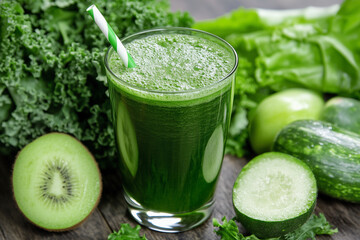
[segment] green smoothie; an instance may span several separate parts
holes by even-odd
[[[169,33],[154,33],[124,42],[125,47],[137,63],[137,68],[127,69],[114,51],[110,50],[106,59],[110,97],[113,110],[112,114],[121,168],[122,182],[126,194],[144,208],[156,211],[171,213],[183,213],[195,210],[212,200],[221,166],[230,118],[233,94],[232,87],[234,83],[232,74],[236,67],[234,53],[219,42],[192,34]]]

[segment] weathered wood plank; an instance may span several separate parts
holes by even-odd
[[[360,239],[360,204],[355,204],[342,201],[331,198],[321,194],[319,194],[316,210],[317,213],[322,212],[326,217],[330,223],[338,228],[339,233],[335,234],[330,237],[320,236],[322,237],[317,238],[323,240],[329,239],[344,240],[356,240]]]

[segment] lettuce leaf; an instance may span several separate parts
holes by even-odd
[[[261,100],[268,95],[274,92],[289,88],[300,87],[312,89],[322,93],[340,95],[349,97],[360,98],[360,41],[360,2],[356,0],[345,0],[341,6],[336,5],[324,8],[311,7],[297,10],[276,10],[248,9],[240,8],[216,19],[195,23],[193,27],[219,35],[229,42],[237,51],[239,58],[239,67],[236,74],[235,106],[226,149],[227,153],[234,154],[240,157],[249,152],[245,149],[249,149],[247,123],[251,118],[253,111]]]

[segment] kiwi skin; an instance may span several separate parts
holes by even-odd
[[[11,176],[11,186],[13,198],[15,202],[17,208],[27,221],[41,229],[51,232],[63,232],[72,230],[77,228],[87,220],[91,215],[97,207],[100,201],[102,193],[103,187],[102,180],[102,176],[97,162],[92,154],[85,145],[82,144],[79,140],[72,136],[68,134],[59,132],[51,132],[41,136],[41,137],[52,134],[52,135],[57,134],[62,135],[69,136],[77,141],[86,151],[91,157],[95,164],[99,177],[99,192],[97,200],[92,209],[86,217],[81,221],[74,225],[67,228],[61,229],[56,229],[46,228],[35,223],[24,214],[21,210],[16,200],[14,191],[13,180],[13,173]],[[22,150],[20,150],[16,155],[15,160],[13,166],[13,172],[16,161]],[[32,140],[35,141],[36,139]]]

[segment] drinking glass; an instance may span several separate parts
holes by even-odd
[[[140,32],[122,39],[124,46],[137,39],[145,38],[153,35],[182,34],[195,36],[217,44],[224,52],[228,52],[231,57],[227,62],[231,65],[227,74],[208,86],[196,89],[169,91],[152,90],[132,85],[114,73],[110,59],[115,52],[111,46],[105,57],[105,61],[112,112],[112,116],[124,195],[131,215],[141,224],[155,230],[165,232],[178,232],[187,230],[199,225],[209,217],[214,207],[214,194],[224,155],[225,144],[231,116],[234,91],[235,72],[238,64],[238,57],[232,46],[222,39],[212,34],[197,30],[186,28],[161,28]],[[202,59],[210,64],[211,59]],[[186,53],[182,57],[187,58]]]

